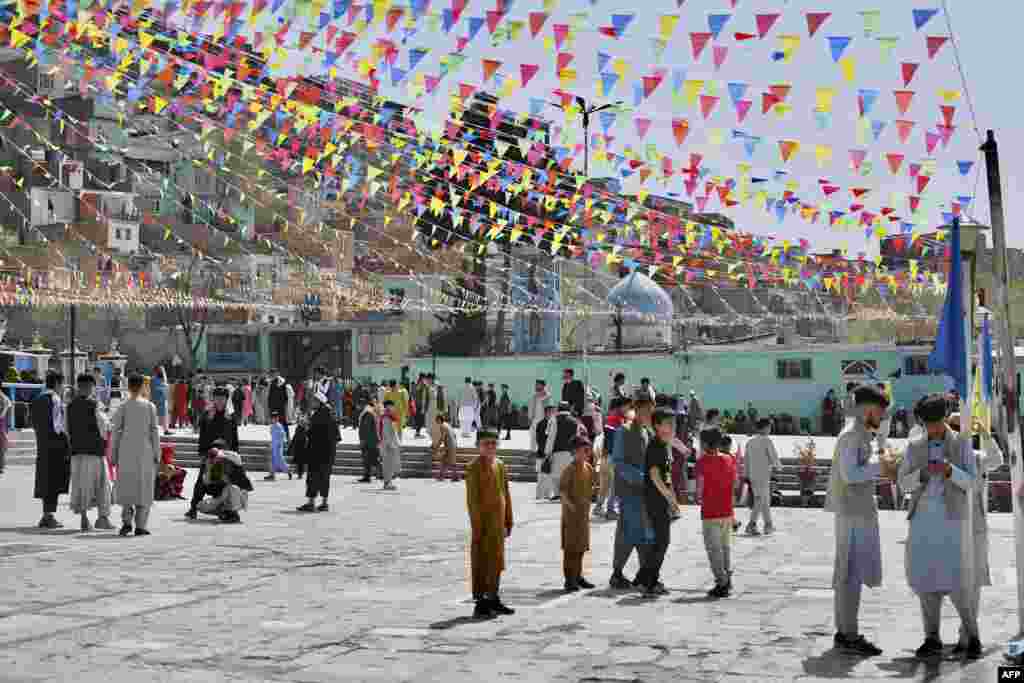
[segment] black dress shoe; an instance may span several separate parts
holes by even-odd
[[[916,657],[921,658],[929,657],[941,654],[943,646],[941,641],[939,639],[932,637],[928,637],[920,647],[915,652]]]
[[[581,589],[585,589],[587,590],[595,588],[595,585],[588,581],[583,577],[578,578],[576,583]]]
[[[868,641],[862,636],[859,635],[854,637],[847,637],[842,647],[843,650],[851,654],[870,657],[880,655],[883,651],[872,643]]]
[[[152,533],[145,529],[136,529],[135,532],[135,536],[145,536],[152,535],[150,534]]]
[[[308,502],[296,508],[296,510],[300,512],[315,512],[316,509],[313,503]]]
[[[192,520],[198,519],[197,518],[197,511],[194,509],[189,509],[185,514],[185,518]]]
[[[493,599],[490,604],[491,609],[495,614],[502,615],[511,615],[515,613],[515,610],[505,605],[498,599]]]
[[[564,583],[564,590],[567,592],[576,592],[580,590],[580,586],[578,584],[576,580],[570,579],[566,579]]]
[[[124,524],[119,531],[119,535],[125,537],[132,533],[133,529],[132,525]]]
[[[327,503],[323,503],[318,506],[317,506],[316,510],[319,512],[325,512],[329,511],[329,507]]]
[[[977,659],[983,656],[983,652],[979,637],[972,637],[969,641],[966,648],[966,657],[969,659]]]
[[[616,590],[625,590],[633,587],[633,584],[620,573],[613,574],[609,581],[609,587]]]

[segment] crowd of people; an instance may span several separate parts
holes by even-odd
[[[602,399],[565,369],[559,402],[540,379],[526,409],[537,466],[536,498],[561,504],[564,589],[571,592],[595,587],[582,573],[594,515],[616,520],[610,588],[624,590],[639,588],[648,599],[667,593],[660,574],[671,542],[672,523],[691,499],[700,506],[702,533],[713,583],[707,594],[712,599],[728,598],[733,591],[732,537],[742,527],[735,511],[739,494],[749,491],[751,511],[746,534],[774,533],[769,482],[781,463],[771,438],[773,419],[759,416],[745,453],[735,449],[716,409],[703,410],[694,391],[688,398],[659,394],[647,379],[628,389],[624,372],[613,376],[607,411],[601,409]],[[973,658],[981,654],[978,618],[980,587],[989,583],[985,488],[976,484],[1005,461],[998,443],[981,427],[970,444],[961,437],[955,398],[941,393],[921,398],[913,412],[914,429],[904,456],[897,459],[887,447],[892,413],[884,385],[850,386],[843,427],[833,454],[826,507],[835,514],[835,647],[869,657],[882,652],[858,631],[862,586],[878,587],[882,574],[876,495],[878,481],[895,482],[910,495],[906,571],[908,583],[920,600],[925,639],[917,654],[925,658],[943,651],[939,628],[942,598],[950,596],[962,623],[956,651]],[[111,504],[121,505],[121,535],[147,536],[149,511],[155,497],[180,497],[185,473],[160,452],[160,388],[136,373],[109,387],[105,400],[98,395],[96,377],[87,373],[77,377],[73,395],[64,394],[61,374],[52,372],[31,408],[38,452],[34,494],[44,505],[40,528],[60,528],[55,516],[58,496],[70,492],[71,509],[81,517],[81,530],[112,529]],[[471,534],[472,588],[477,618],[514,613],[498,595],[506,544],[514,524],[507,470],[496,456],[499,439],[511,429],[508,393],[466,378],[458,403],[450,403],[432,375],[425,374],[408,390],[396,382],[348,389],[359,410],[351,419],[363,447],[363,482],[381,479],[386,490],[397,490],[404,430],[427,431],[440,461],[439,479],[459,480],[455,460],[459,437],[450,417],[456,407],[464,435],[475,435],[479,454],[464,470]],[[268,381],[266,417],[272,424],[269,480],[282,473],[306,478],[306,502],[297,508],[302,512],[327,512],[335,453],[348,412],[331,398],[332,377],[319,370],[297,398],[278,377]],[[238,451],[238,430],[246,415],[244,384],[241,407],[232,405],[240,387],[219,385],[192,410],[202,462],[185,517],[195,520],[200,513],[237,523],[253,489]],[[635,550],[639,571],[629,580],[625,569]],[[293,400],[303,407],[291,415]],[[87,515],[95,508],[95,528]],[[688,469],[696,481],[688,487]]]

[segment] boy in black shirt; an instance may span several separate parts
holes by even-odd
[[[679,505],[672,490],[671,477],[671,443],[675,428],[675,412],[660,407],[653,413],[652,422],[655,434],[645,453],[645,471],[644,492],[648,514],[655,533],[655,542],[648,550],[647,559],[641,571],[641,582],[644,598],[666,594],[667,590],[660,581],[660,572],[670,541],[670,527],[673,517],[679,514]]]

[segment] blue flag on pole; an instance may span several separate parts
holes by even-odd
[[[967,397],[967,356],[964,315],[963,268],[962,264],[960,226],[959,219],[954,219],[952,223],[951,260],[946,297],[942,312],[934,348],[929,356],[928,365],[930,370],[942,372],[951,378],[960,397]]]

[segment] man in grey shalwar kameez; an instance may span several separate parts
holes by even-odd
[[[836,647],[855,654],[872,657],[881,654],[881,649],[868,641],[859,633],[858,618],[862,586],[879,587],[882,579],[880,539],[874,481],[882,475],[879,461],[871,462],[872,444],[888,403],[886,397],[874,387],[862,386],[854,391],[854,419],[850,420],[838,438],[832,463],[826,509],[835,513],[835,537],[836,549],[833,580],[836,631],[834,642]]]
[[[909,445],[899,473],[902,487],[912,495],[908,508],[910,528],[905,550],[908,584],[919,597],[926,640],[916,652],[918,658],[941,654],[943,647],[940,635],[941,608],[944,596],[949,595],[961,619],[960,640],[954,652],[976,658],[982,654],[978,628],[976,593],[982,583],[988,584],[985,512],[977,489],[978,469],[973,449],[946,425],[947,400],[944,394],[933,394],[920,400],[915,409],[915,417],[923,423],[926,434]],[[969,504],[974,506],[971,545],[963,546],[963,540],[968,528]],[[963,570],[973,565],[972,572]]]
[[[390,401],[384,401],[384,411],[379,421],[380,427],[380,447],[385,490],[397,490],[393,480],[401,472],[401,429],[399,419],[395,411],[394,403]]]
[[[126,537],[134,529],[136,536],[149,536],[148,523],[149,512],[154,498],[157,469],[160,462],[159,428],[155,406],[141,395],[143,380],[140,375],[132,375],[128,381],[129,398],[119,407],[113,421],[111,460],[117,467],[118,474],[114,489],[115,502],[122,507],[122,525],[119,534]]]

